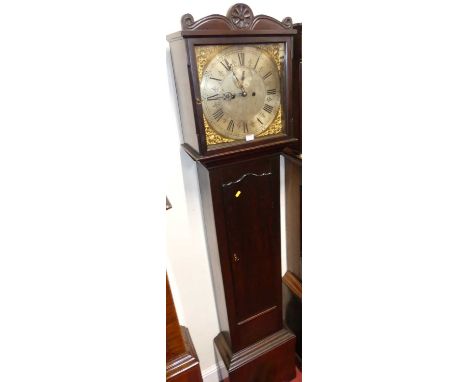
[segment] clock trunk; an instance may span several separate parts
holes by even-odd
[[[239,350],[282,328],[280,228],[279,181],[279,154],[209,167],[199,164],[198,168],[203,205],[206,233],[209,241],[216,241],[211,257],[212,271],[223,285],[223,295],[218,301],[218,306],[222,307],[226,301],[227,311],[222,326],[234,352]]]

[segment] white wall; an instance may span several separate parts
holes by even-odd
[[[233,3],[204,1],[163,4],[153,1],[123,2],[96,0],[73,2],[20,0],[0,2],[0,360],[0,381],[159,381],[164,379],[164,259],[162,219],[172,219],[168,263],[184,321],[190,326],[205,370],[212,361],[210,334],[216,331],[214,319],[194,322],[202,313],[214,317],[206,257],[196,215],[197,186],[186,191],[182,174],[194,178],[194,168],[179,156],[176,119],[168,88],[165,34],[177,30],[180,15],[188,11],[198,18],[216,11],[223,13]],[[403,0],[391,1],[309,1],[311,10],[303,13],[296,3],[251,3],[253,10],[304,22],[304,138],[303,209],[304,293],[303,362],[306,381],[468,381],[468,317],[468,197],[468,97],[466,0],[426,1]],[[175,209],[164,212],[164,194],[170,195]],[[183,278],[192,269],[198,283]],[[192,305],[192,297],[202,301],[201,307]]]
[[[213,339],[219,332],[219,327],[213,293],[213,288],[206,249],[198,183],[195,163],[180,148],[180,128],[171,69],[168,61],[168,74],[171,78],[168,85],[167,97],[163,98],[162,110],[168,111],[173,118],[166,117],[166,121],[172,120],[168,130],[167,142],[170,147],[167,150],[167,194],[173,206],[167,213],[167,236],[168,240],[167,259],[169,279],[180,321],[189,328],[196,349],[200,360],[202,371],[209,372],[215,363],[213,343]],[[230,1],[221,1],[217,3],[202,3],[196,5],[187,1],[174,3],[172,8],[166,11],[167,34],[180,30],[180,17],[186,13],[191,13],[196,20],[212,13],[226,14],[228,8],[236,2]],[[300,22],[303,9],[298,3],[289,4],[286,11],[284,5],[261,1],[247,2],[254,14],[267,14],[281,20],[289,15],[295,22]]]

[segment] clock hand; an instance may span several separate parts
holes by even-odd
[[[243,85],[236,75],[233,69],[233,65],[231,64],[226,67],[226,64],[225,66],[233,75],[237,83],[236,86],[242,90],[245,94],[245,90],[243,86]],[[245,71],[243,71],[242,77],[242,81],[244,79],[244,75]]]
[[[235,98],[235,95],[230,92],[228,92],[224,94],[224,99],[229,101],[230,100]]]
[[[233,70],[231,70],[233,75],[237,82],[237,86],[244,92],[245,92],[245,89],[244,89],[242,84],[237,77]]]
[[[208,101],[213,100],[220,100],[218,99],[230,100],[236,97],[235,96],[235,95],[230,92],[226,92],[228,93],[221,94],[217,94],[207,97],[207,99]]]
[[[207,100],[216,100],[224,98],[224,95],[220,94],[222,95],[218,94],[214,94],[216,95],[209,96],[208,95]]]
[[[240,93],[238,93],[236,94],[244,97],[248,95],[248,94],[245,90]]]

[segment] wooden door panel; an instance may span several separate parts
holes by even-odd
[[[273,216],[275,204],[272,189],[272,172],[263,173],[247,173],[239,183],[232,183],[223,187],[223,192],[227,230],[230,234],[228,239],[234,278],[234,291],[236,302],[238,323],[247,320],[251,317],[275,306],[275,251],[273,247],[275,240],[271,240],[271,232],[275,231],[275,220]]]
[[[228,261],[232,284],[234,312],[234,347],[246,346],[282,328],[281,315],[281,282],[279,180],[279,156],[274,156],[246,161],[218,168],[219,179],[218,188],[221,195],[223,213],[222,214],[227,246],[225,255]]]

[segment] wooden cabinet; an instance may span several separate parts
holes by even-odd
[[[169,283],[166,276],[166,380],[172,382],[202,382],[202,380],[198,358],[187,328],[180,326],[175,308]]]

